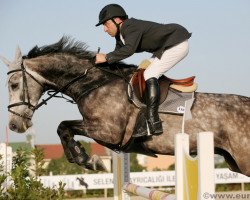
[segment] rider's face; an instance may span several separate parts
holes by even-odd
[[[106,21],[103,25],[104,27],[104,31],[108,33],[111,37],[115,37],[115,36],[117,32],[117,28],[113,22],[112,20],[110,20]]]

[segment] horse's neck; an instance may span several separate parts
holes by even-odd
[[[86,69],[90,67],[91,65],[88,60],[83,60],[77,59],[73,60],[72,57],[68,56],[62,56],[58,55],[56,56],[41,56],[36,58],[28,59],[30,60],[25,60],[25,64],[32,73],[35,73],[35,77],[39,79],[45,85],[47,89],[53,89],[57,90],[63,87],[64,86],[79,75],[84,73]]]
[[[75,82],[64,91],[65,94],[71,97],[75,100],[82,96],[87,94],[92,91],[92,90],[110,82],[118,77],[110,77],[104,72],[94,67],[93,66],[90,61],[86,60],[79,59],[73,58],[69,56],[55,56],[51,57],[47,56],[42,56],[40,57],[31,59],[27,61],[27,65],[28,65],[31,71],[35,71],[37,73],[37,77],[42,77],[44,85],[46,86],[46,89],[51,89],[58,90],[62,88],[77,77],[84,74],[87,69],[87,74],[79,80]]]

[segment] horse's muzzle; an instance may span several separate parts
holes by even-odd
[[[11,120],[9,123],[9,129],[15,132],[19,133],[23,133],[27,131],[27,129],[33,125],[33,123],[29,120],[21,121],[23,120],[18,121],[20,120]]]

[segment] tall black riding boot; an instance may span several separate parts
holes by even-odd
[[[158,79],[153,77],[153,78],[148,79],[146,82],[146,95],[147,113],[147,119],[149,123],[148,122],[149,125],[150,133],[154,135],[159,135],[162,133],[163,133],[162,123],[159,117],[158,111],[160,100],[160,89],[158,81]]]

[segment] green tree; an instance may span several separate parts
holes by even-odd
[[[49,174],[51,172],[54,174],[52,175],[57,175],[74,174],[80,174],[84,172],[85,172],[84,168],[74,163],[69,163],[64,154],[61,158],[57,159],[52,159],[49,163],[49,164],[46,169],[46,174]]]
[[[30,186],[30,181],[31,180],[25,179],[29,177],[29,171],[28,169],[30,165],[29,160],[29,156],[28,152],[21,148],[18,148],[16,152],[16,156],[13,157],[13,166],[12,170],[11,175],[13,181],[14,187],[12,191],[11,191],[14,196],[18,199],[26,198],[24,197],[28,194],[27,188],[31,187]]]
[[[30,162],[30,158],[31,152],[26,151],[20,148],[16,152],[16,156],[13,157],[13,163],[12,170],[10,176],[13,182],[11,186],[8,187],[7,191],[5,191],[1,188],[0,200],[7,200],[11,199],[20,200],[61,200],[64,198],[64,184],[60,183],[58,190],[44,187],[37,177],[38,176],[32,176],[29,172]],[[37,160],[37,165],[40,166],[39,159],[35,157],[35,160]],[[40,172],[39,167],[37,167],[37,171]]]
[[[175,170],[175,164],[173,164],[169,166],[167,170]]]
[[[43,150],[40,148],[34,148],[31,152],[31,154],[34,160],[34,166],[32,170],[34,172],[36,179],[39,176],[43,175],[45,173],[44,164],[45,164]]]
[[[220,163],[215,164],[215,168],[228,168],[228,165],[225,161]]]
[[[137,158],[137,154],[135,153],[130,153],[130,171],[133,172],[140,172],[146,169],[145,167],[141,166],[138,162]]]
[[[0,163],[0,199],[3,199],[4,198],[3,194],[5,189],[3,186],[3,184],[6,180],[7,176],[4,172],[4,168],[2,164]],[[0,153],[0,161],[2,160],[2,156]]]
[[[90,172],[84,168],[85,167],[80,166],[75,163],[69,163],[64,154],[61,158],[57,159],[52,159],[46,169],[46,173],[47,175],[51,172],[55,175],[73,174],[80,174],[88,172]],[[81,145],[82,146],[84,147],[87,154],[90,155],[91,151],[91,147],[90,143],[84,142],[85,141],[80,141]]]

